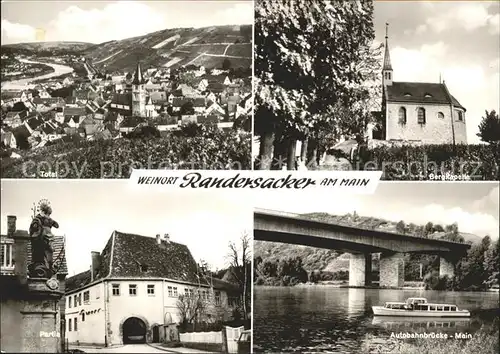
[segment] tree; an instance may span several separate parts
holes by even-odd
[[[144,126],[141,126],[135,129],[131,132],[128,135],[129,138],[137,138],[144,139],[157,138],[161,136],[161,134],[159,130],[154,126],[148,125]]]
[[[15,128],[13,131],[14,136],[15,136],[17,147],[22,150],[29,150],[31,146],[28,139],[30,135],[29,136],[29,132],[25,129],[22,129],[22,125],[21,127]]]
[[[488,143],[492,145],[498,146],[500,143],[500,121],[498,113],[493,110],[489,112],[486,109],[485,115],[479,125],[479,133],[476,135],[483,141]]]
[[[428,235],[432,234],[434,230],[434,226],[432,222],[428,222],[424,227],[424,237],[428,237]]]
[[[435,224],[433,228],[433,231],[436,232],[443,232],[445,231],[443,227],[441,227],[443,226],[439,224]]]
[[[470,249],[469,249],[465,258],[461,259],[457,267],[457,272],[456,281],[458,288],[466,290],[479,290],[484,289],[487,285],[487,280],[489,279],[489,275],[485,265],[489,265],[489,258],[487,263],[486,261],[486,255],[491,245],[491,239],[487,236],[482,239],[481,243],[473,244]]]
[[[235,278],[240,289],[243,307],[243,317],[246,321],[248,318],[248,314],[251,309],[251,275],[251,240],[248,234],[245,231],[240,238],[240,243],[239,247],[235,242],[230,242],[228,255],[229,265],[229,270],[234,279]]]
[[[397,232],[402,233],[400,234],[405,234],[406,229],[406,225],[404,221],[402,220],[401,220],[396,224],[396,228]]]
[[[189,101],[185,103],[180,107],[179,116],[186,115],[191,115],[195,114],[195,112],[193,102]]]
[[[256,3],[255,36],[255,107],[255,132],[261,139],[259,169],[270,169],[273,153],[274,141],[281,139],[290,140],[289,149],[294,149],[294,140],[300,139],[306,141],[310,137],[317,138],[316,134],[321,130],[339,126],[348,120],[350,126],[340,128],[352,130],[352,126],[364,125],[369,117],[366,103],[370,98],[370,90],[366,83],[374,78],[378,70],[374,67],[381,64],[374,60],[376,53],[370,48],[374,38],[373,21],[373,1],[354,2],[348,1],[310,1],[278,2],[271,0],[261,0]],[[289,168],[294,164],[288,162]]]
[[[178,80],[178,84],[186,84],[192,87],[198,86],[199,80],[192,71],[187,71],[189,72],[183,72],[179,74]]]
[[[194,137],[199,136],[202,134],[203,130],[203,126],[199,124],[194,122],[191,122],[187,124],[182,126],[180,130],[176,133],[177,136],[188,137]]]
[[[442,238],[450,241],[459,242],[463,242],[465,241],[463,237],[463,236],[460,235],[458,227],[458,225],[455,221],[455,223],[448,225],[446,225],[444,231],[445,231],[445,235],[440,238]]]
[[[248,115],[242,115],[237,118],[234,121],[233,125],[233,129],[237,130],[240,129],[249,132],[251,132],[252,128],[252,117]]]
[[[227,58],[225,58],[222,64],[222,69],[225,70],[229,70],[231,67],[231,61]]]
[[[484,263],[483,265],[486,272],[487,277],[485,282],[487,286],[491,286],[500,284],[500,243],[498,239],[497,241],[491,243],[484,255]]]
[[[178,313],[180,320],[181,327],[186,328],[188,324],[194,324],[198,318],[201,318],[204,313],[206,309],[207,305],[205,301],[201,296],[200,292],[194,292],[192,296],[180,295],[177,300],[176,305]]]

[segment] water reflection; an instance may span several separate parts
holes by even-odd
[[[418,290],[368,289],[337,288],[326,286],[311,286],[309,287],[255,287],[254,318],[254,335],[253,339],[255,352],[333,352],[358,353],[365,337],[370,335],[382,340],[389,338],[391,332],[397,329],[422,327],[441,332],[448,331],[474,332],[485,322],[484,318],[477,315],[480,309],[498,308],[498,294],[486,293],[473,293],[445,292]],[[380,305],[388,301],[403,301],[409,297],[425,297],[431,302],[452,303],[471,312],[471,318],[423,318],[374,318],[371,306]]]
[[[348,318],[353,318],[358,317],[363,314],[366,307],[366,289],[348,288],[347,305],[347,312]]]
[[[457,328],[464,329],[469,327],[471,322],[469,318],[452,319],[448,318],[433,318],[417,317],[409,318],[411,317],[388,316],[373,316],[372,325],[379,326],[389,330],[403,330],[423,328],[428,329],[451,329],[456,330]]]

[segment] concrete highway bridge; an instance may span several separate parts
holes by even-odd
[[[321,221],[312,220],[292,214],[265,210],[255,210],[254,215],[254,239],[258,240],[310,246],[320,248],[331,249],[350,253],[349,276],[349,285],[361,287],[371,285],[371,253],[380,253],[380,287],[402,287],[404,280],[404,266],[403,257],[404,253],[417,253],[438,255],[440,259],[440,276],[453,276],[456,262],[465,255],[470,246],[467,244],[436,239],[425,238],[377,230],[364,229]]]

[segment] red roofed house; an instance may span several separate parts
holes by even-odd
[[[385,134],[385,140],[418,141],[427,144],[445,144],[456,143],[463,144],[467,143],[465,114],[466,110],[449,91],[444,81],[439,83],[401,82],[393,81],[393,72],[388,44],[388,36],[386,35],[385,55],[382,72],[383,95],[382,102],[382,112],[385,116],[385,127],[381,129]]]
[[[180,295],[191,297],[197,294],[209,304],[208,311],[215,314],[206,318],[213,318],[223,315],[225,321],[229,316],[231,302],[225,290],[214,286],[199,273],[197,265],[186,245],[170,241],[168,234],[162,239],[159,234],[155,238],[114,231],[102,252],[91,252],[91,269],[66,279],[66,301],[67,337],[70,343],[106,345],[116,345],[134,342],[144,343],[151,342],[159,342],[168,337],[170,332],[166,330],[180,321],[177,304]]]

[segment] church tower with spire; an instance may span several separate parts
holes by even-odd
[[[384,59],[382,71],[382,84],[384,88],[388,86],[392,85],[393,79],[393,71],[390,56],[390,52],[388,42],[388,23],[386,23],[385,49]]]
[[[393,72],[388,41],[388,23],[386,23],[385,48],[382,70],[382,102],[380,115],[377,122],[376,138],[380,139],[410,143],[417,142],[421,144],[467,144],[465,115],[466,110],[450,92],[444,82],[437,83],[394,81]]]
[[[133,79],[132,84],[132,115],[136,116],[145,117],[146,115],[146,97],[145,86],[144,88],[145,83],[141,68],[140,63],[138,63]]]

